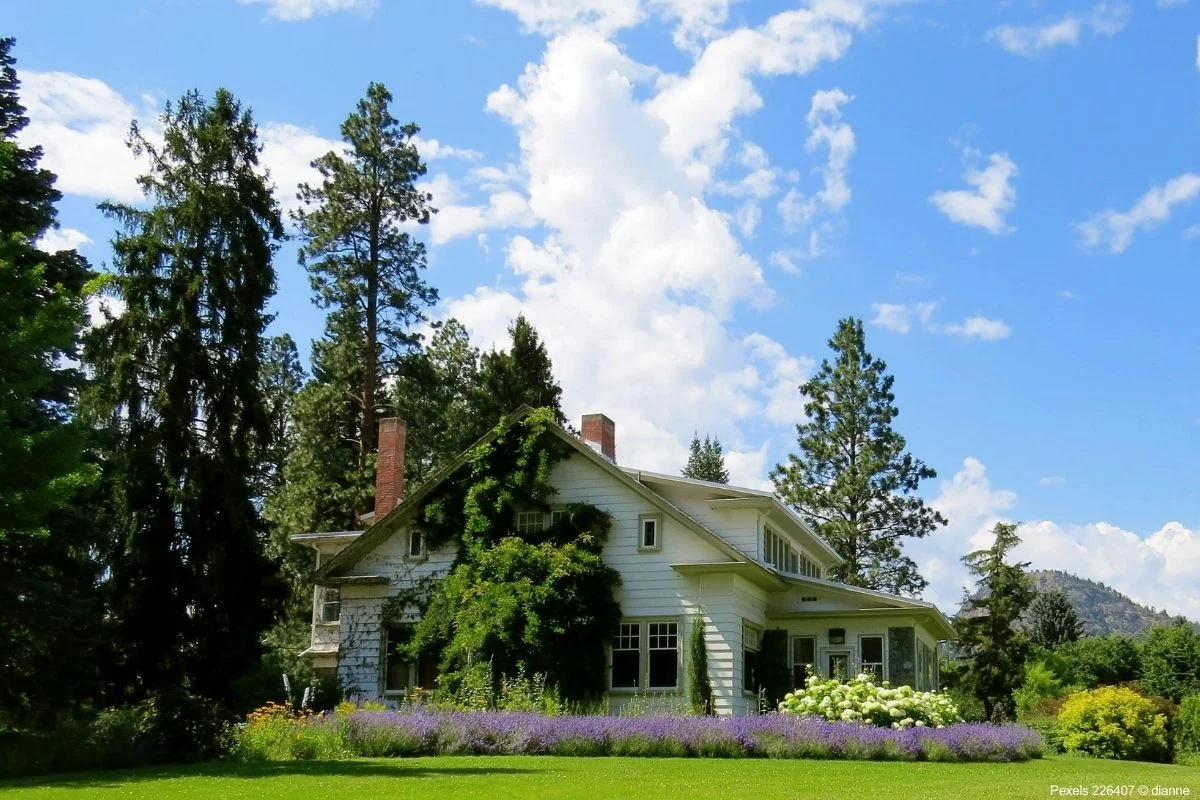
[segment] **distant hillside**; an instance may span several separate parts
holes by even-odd
[[[1036,570],[1029,572],[1038,591],[1062,590],[1074,606],[1085,626],[1085,633],[1089,635],[1117,633],[1132,635],[1144,633],[1154,624],[1169,625],[1176,619],[1164,611],[1157,611],[1137,603],[1121,593],[1099,582],[1083,578],[1061,571]],[[1200,625],[1192,624],[1200,631]]]

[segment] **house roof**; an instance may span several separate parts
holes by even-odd
[[[833,565],[843,563],[841,556],[804,520],[776,494],[770,491],[753,489],[714,482],[704,481],[682,477],[626,468],[624,471],[633,476],[639,481],[708,489],[717,494],[730,495],[725,499],[716,498],[709,500],[709,504],[715,508],[723,506],[732,507],[740,501],[747,501],[751,506],[768,509],[802,530],[806,535],[822,552]]]
[[[780,574],[784,581],[796,585],[827,589],[833,592],[870,597],[890,604],[897,609],[917,609],[928,612],[933,615],[935,624],[947,638],[957,638],[952,623],[934,603],[856,586],[849,584],[801,575]]]
[[[502,419],[502,423],[432,475],[390,512],[316,571],[316,579],[333,577],[343,572],[384,541],[413,516],[433,490],[465,464],[476,447],[492,441],[500,430],[522,419],[533,411],[528,407],[524,407]],[[730,560],[750,564],[751,569],[768,577],[773,574],[770,569],[753,560],[655,491],[645,485],[560,426],[555,425],[549,429],[576,453],[580,454],[683,526],[713,546]]]

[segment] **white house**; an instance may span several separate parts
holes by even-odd
[[[700,618],[705,626],[709,673],[719,714],[749,714],[757,705],[752,676],[763,631],[784,629],[797,686],[810,663],[822,675],[873,672],[880,678],[921,689],[937,689],[937,643],[954,637],[949,621],[933,604],[842,584],[824,577],[840,560],[835,551],[773,493],[643,471],[617,465],[614,422],[600,413],[583,416],[581,438],[559,427],[555,432],[571,445],[571,456],[556,465],[550,481],[557,490],[553,503],[590,503],[612,515],[612,528],[602,556],[622,576],[617,595],[624,616],[609,649],[609,694],[614,710],[636,692],[686,696],[688,627]],[[437,484],[437,475],[406,498],[403,489],[405,423],[392,419],[381,422],[375,510],[365,531],[298,534],[291,540],[313,547],[318,557],[311,646],[304,652],[319,673],[336,671],[344,685],[365,695],[401,695],[412,686],[432,687],[436,664],[404,662],[389,653],[388,640],[403,637],[417,612],[414,606],[400,625],[384,625],[384,603],[422,578],[446,574],[456,556],[452,545],[429,552],[413,519],[421,500]],[[543,526],[554,510],[519,514],[518,526]]]

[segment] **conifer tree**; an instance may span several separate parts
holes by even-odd
[[[843,319],[829,344],[835,355],[833,363],[826,358],[815,375],[799,389],[808,399],[805,406],[806,420],[797,426],[799,452],[790,455],[787,464],[777,465],[771,476],[780,495],[814,526],[845,560],[830,577],[858,586],[897,593],[919,594],[927,584],[913,561],[902,553],[904,539],[923,537],[947,522],[939,512],[928,507],[916,493],[921,481],[936,477],[935,471],[905,451],[906,441],[892,426],[899,413],[892,390],[894,380],[883,361],[867,353],[862,320]]]
[[[1082,635],[1083,625],[1073,604],[1062,591],[1037,592],[1024,615],[1028,636],[1033,644],[1048,649],[1055,649],[1061,645],[1075,641]]]
[[[302,244],[300,260],[308,268],[317,305],[330,310],[324,341],[316,347],[314,380],[325,385],[311,391],[305,399],[306,408],[337,429],[337,439],[354,443],[353,463],[342,463],[330,453],[301,455],[313,467],[324,461],[327,472],[304,476],[305,483],[354,501],[348,513],[365,513],[373,488],[370,476],[376,445],[378,412],[387,399],[383,388],[385,379],[396,376],[398,361],[418,347],[420,338],[414,327],[425,319],[423,309],[436,300],[437,292],[424,281],[425,247],[407,230],[410,223],[426,224],[435,210],[429,204],[431,197],[414,184],[427,171],[413,141],[420,128],[414,124],[400,124],[390,111],[392,96],[383,84],[371,83],[365,96],[340,127],[345,149],[328,153],[312,163],[322,178],[320,186],[300,185],[301,209],[294,214]],[[314,400],[331,406],[319,409],[311,407]]]
[[[1028,639],[1015,625],[1034,597],[1034,590],[1027,572],[1028,562],[1009,563],[1006,559],[1020,541],[1014,524],[997,523],[993,529],[994,541],[990,547],[967,554],[962,560],[976,580],[976,591],[966,595],[962,608],[955,621],[960,646],[968,656],[968,667],[962,682],[982,703],[990,719],[998,722],[1013,718],[1015,711],[1013,691],[1021,685],[1023,668],[1029,653]]]
[[[477,384],[472,394],[471,403],[472,426],[470,440],[474,440],[488,431],[503,417],[523,405],[533,408],[549,408],[558,424],[566,424],[566,419],[561,410],[561,390],[554,376],[550,357],[536,330],[523,315],[519,315],[508,328],[512,343],[507,351],[492,351],[482,355]]]
[[[106,547],[101,528],[89,524],[104,514],[94,495],[98,469],[85,454],[87,432],[74,421],[82,374],[68,363],[77,357],[77,346],[84,320],[84,293],[92,274],[86,261],[74,251],[44,252],[38,241],[57,225],[55,176],[40,166],[41,147],[22,147],[15,138],[29,123],[20,100],[12,38],[0,38],[0,562],[5,566],[0,591],[0,728],[45,726],[95,697],[101,685],[105,631],[98,554]]]
[[[721,483],[729,483],[729,473],[725,466],[722,446],[718,438],[706,436],[702,442],[696,432],[691,442],[689,459],[682,473],[684,477],[699,480]]]
[[[126,304],[125,312],[99,329],[86,354],[96,378],[89,392],[89,408],[117,441],[106,457],[112,469],[118,546],[113,556],[114,615],[121,631],[123,684],[136,697],[183,687],[226,706],[234,702],[234,682],[257,664],[261,654],[260,635],[271,624],[281,589],[264,549],[265,528],[255,504],[257,459],[271,442],[271,426],[261,380],[265,306],[274,291],[273,255],[284,232],[276,204],[259,166],[259,139],[250,113],[222,88],[210,101],[194,90],[165,108],[162,145],[152,144],[134,123],[130,147],[147,158],[150,171],[139,179],[146,201],[136,206],[105,203],[101,208],[122,227],[113,242],[113,290]]]

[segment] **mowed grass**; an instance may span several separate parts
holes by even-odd
[[[437,800],[441,798],[588,798],[592,800],[651,797],[684,800],[747,798],[829,798],[898,800],[902,798],[1051,798],[1051,786],[1082,786],[1094,797],[1094,786],[1130,785],[1129,797],[1165,796],[1161,788],[1188,789],[1191,797],[1200,797],[1200,767],[1107,761],[1069,757],[1054,757],[1017,764],[958,764],[804,760],[512,757],[442,757],[282,763],[253,765],[227,763],[51,777],[0,783],[0,797],[18,800],[137,798],[253,798],[332,797],[359,800],[373,798]]]

